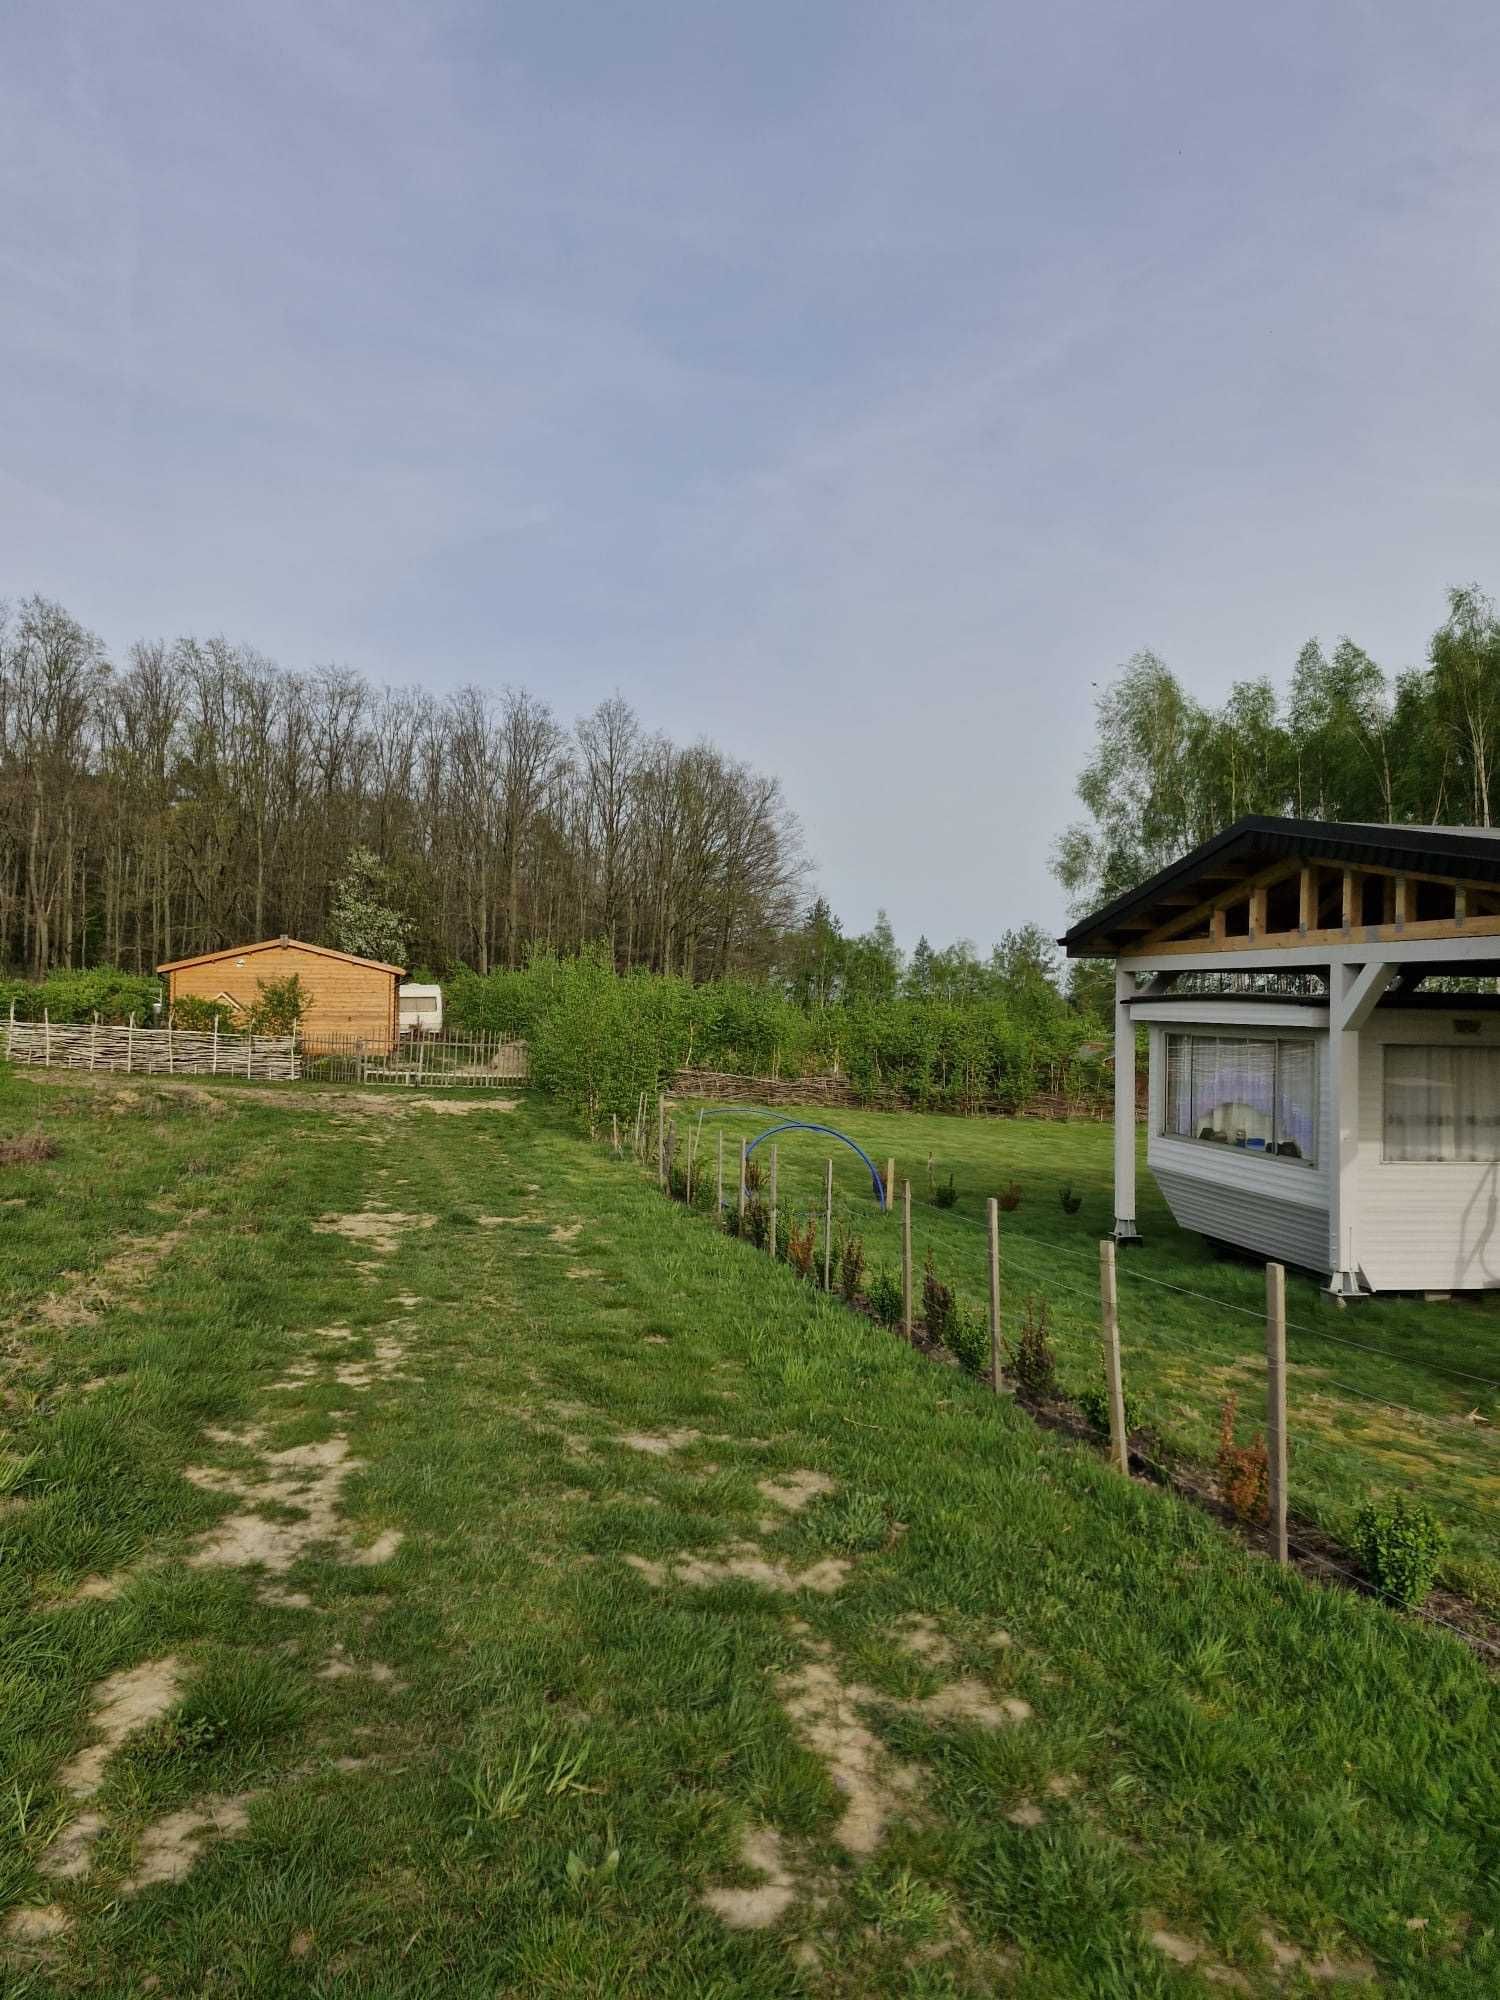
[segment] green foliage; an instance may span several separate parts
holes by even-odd
[[[1072,1216],[1077,1214],[1082,1204],[1082,1195],[1074,1190],[1070,1180],[1064,1183],[1059,1190],[1059,1200],[1062,1211],[1065,1215]]]
[[[335,948],[355,955],[404,966],[410,949],[413,927],[395,906],[396,887],[393,874],[370,849],[357,845],[348,856],[344,874],[334,887],[327,934]]]
[[[1001,1212],[1012,1213],[1020,1207],[1022,1199],[1022,1189],[1019,1182],[1013,1180],[999,1189],[996,1199]]]
[[[1025,1303],[1022,1326],[1011,1348],[1011,1367],[1020,1386],[1035,1397],[1049,1397],[1057,1391],[1057,1368],[1055,1351],[1052,1345],[1049,1307],[1045,1297],[1028,1293]]]
[[[935,1206],[941,1209],[951,1209],[957,1206],[959,1198],[954,1175],[951,1170],[946,1181],[937,1183],[933,1190],[932,1198]]]
[[[945,1343],[967,1372],[977,1375],[983,1374],[991,1364],[991,1339],[986,1315],[971,1309],[960,1309],[954,1316]]]
[[[1357,1515],[1354,1537],[1355,1550],[1370,1581],[1387,1596],[1408,1607],[1420,1605],[1431,1591],[1448,1540],[1443,1526],[1425,1505],[1398,1494],[1388,1506],[1368,1502]]]
[[[174,1002],[171,1012],[171,1023],[174,1027],[190,1031],[212,1032],[216,1026],[221,1032],[232,1031],[239,1025],[238,1011],[227,1003],[196,995],[182,995]]]
[[[741,1235],[757,1249],[765,1250],[770,1240],[770,1212],[766,1203],[757,1197],[752,1197],[746,1204]]]
[[[902,1324],[904,1306],[902,1285],[899,1275],[883,1268],[871,1280],[867,1295],[870,1308],[882,1325],[895,1326]]]
[[[1108,1437],[1110,1429],[1109,1394],[1105,1385],[1095,1383],[1085,1387],[1074,1395],[1073,1400],[1091,1428],[1102,1437]],[[1143,1413],[1137,1400],[1127,1390],[1123,1396],[1126,1434],[1132,1434],[1140,1428],[1144,1420]]]
[[[153,1007],[163,994],[158,979],[104,968],[56,972],[40,982],[0,979],[0,1017],[7,1016],[13,1000],[17,1019],[40,1021],[45,1013],[55,1023],[85,1023],[98,1016],[101,1022],[119,1024],[135,1016],[138,1022],[149,1025],[153,1023]]]
[[[305,1017],[312,999],[297,973],[280,980],[257,980],[257,995],[248,1015],[248,1026],[253,1033],[271,1036],[289,1036]]]

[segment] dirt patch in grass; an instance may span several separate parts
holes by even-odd
[[[390,1559],[402,1540],[399,1531],[387,1531],[366,1549],[354,1545],[339,1509],[344,1482],[365,1463],[350,1456],[347,1438],[339,1434],[323,1441],[263,1456],[264,1475],[258,1479],[217,1467],[188,1468],[184,1476],[203,1489],[248,1502],[247,1510],[231,1513],[203,1537],[187,1560],[194,1567],[260,1567],[282,1574],[319,1543],[339,1546],[345,1563],[370,1567]],[[250,1510],[264,1505],[297,1512],[298,1518],[288,1521]],[[259,1433],[251,1432],[238,1439],[220,1432],[220,1440],[254,1444]]]
[[[823,1473],[800,1468],[792,1473],[764,1479],[757,1483],[757,1490],[763,1498],[790,1513],[799,1512],[816,1498],[830,1494],[836,1490],[836,1482]]]
[[[666,1456],[702,1438],[703,1434],[695,1429],[681,1429],[663,1433],[633,1433],[620,1435],[616,1441],[627,1448],[649,1455]]]
[[[751,1888],[711,1887],[704,1892],[703,1901],[729,1928],[756,1930],[774,1927],[795,1899],[798,1885],[783,1861],[781,1838],[774,1828],[760,1827],[747,1830],[741,1839],[740,1858],[742,1866],[762,1879]]]
[[[367,1246],[377,1256],[390,1255],[397,1249],[402,1233],[408,1230],[426,1230],[435,1227],[437,1219],[434,1215],[370,1208],[355,1213],[342,1215],[326,1214],[311,1224],[315,1233],[340,1235],[351,1241]]]
[[[920,1776],[914,1767],[897,1762],[859,1716],[857,1703],[870,1699],[868,1691],[842,1683],[830,1659],[817,1657],[779,1680],[782,1702],[798,1738],[824,1765],[832,1781],[847,1803],[833,1836],[849,1853],[863,1857],[875,1852],[890,1819],[914,1805],[920,1793]]]
[[[148,1824],[141,1834],[134,1871],[121,1885],[122,1893],[130,1895],[155,1885],[179,1882],[186,1878],[211,1838],[233,1837],[248,1828],[248,1809],[255,1793],[226,1796],[209,1796],[169,1813]]]
[[[0,1138],[0,1168],[44,1163],[57,1157],[60,1150],[55,1140],[40,1131],[28,1134]]]
[[[92,1323],[122,1297],[141,1287],[165,1258],[185,1240],[191,1224],[199,1218],[194,1211],[179,1226],[154,1237],[127,1238],[124,1247],[105,1262],[98,1273],[62,1290],[48,1294],[34,1307],[34,1317],[55,1330],[64,1330]]]
[[[90,1800],[100,1789],[109,1760],[128,1737],[170,1710],[180,1692],[182,1669],[176,1658],[168,1656],[110,1676],[95,1689],[91,1722],[95,1739],[59,1770],[57,1783],[79,1802]],[[38,1862],[40,1872],[55,1879],[78,1880],[91,1872],[93,1846],[104,1829],[103,1816],[91,1810],[78,1813],[50,1844]]]
[[[912,1613],[899,1620],[891,1635],[896,1645],[913,1656],[935,1666],[949,1663],[953,1657],[953,1646],[933,1620],[918,1613]]]
[[[624,1561],[659,1588],[673,1582],[689,1588],[708,1588],[728,1581],[745,1581],[772,1592],[793,1593],[805,1590],[831,1596],[843,1586],[852,1566],[845,1558],[826,1558],[800,1572],[766,1558],[755,1543],[740,1543],[718,1557],[683,1556],[659,1562],[628,1554]]]

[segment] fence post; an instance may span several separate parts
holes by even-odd
[[[133,1011],[128,1020],[127,1031],[127,1075],[131,1074],[133,1067],[133,1040],[135,1021],[135,1015]]]
[[[99,1018],[96,1011],[92,1017],[89,1067],[91,1071],[95,1070],[97,1059],[98,1034]]]
[[[620,1133],[618,1113],[614,1112],[612,1116],[612,1148],[615,1158],[620,1156]]]
[[[768,1246],[769,1253],[773,1260],[777,1257],[778,1183],[778,1148],[773,1145],[771,1153],[769,1192],[769,1218],[770,1222]]]
[[[658,1180],[660,1186],[665,1187],[666,1183],[665,1118],[665,1096],[659,1093],[658,1098]]]
[[[695,1149],[694,1132],[690,1125],[685,1150],[685,1205],[691,1209],[693,1200],[693,1176]]]
[[[1283,1565],[1288,1563],[1287,1492],[1286,1363],[1285,1272],[1282,1264],[1271,1262],[1266,1265],[1267,1434],[1269,1481],[1269,1508],[1270,1526],[1276,1560]]]
[[[748,1141],[742,1138],[740,1145],[738,1200],[738,1213],[739,1235],[743,1239],[745,1214],[747,1201],[747,1155]]]
[[[825,1293],[831,1291],[832,1260],[833,1162],[830,1156],[825,1164],[824,1239],[824,1259],[823,1288]]]
[[[1110,1456],[1117,1470],[1128,1474],[1128,1450],[1125,1424],[1116,1283],[1115,1242],[1111,1239],[1102,1239],[1099,1244],[1102,1330],[1109,1410]]]
[[[716,1197],[716,1216],[721,1222],[724,1206],[724,1135],[722,1125],[717,1132]]]
[[[902,1183],[902,1275],[903,1297],[903,1334],[909,1345],[913,1340],[914,1328],[911,1220],[911,1189],[909,1178]]]
[[[987,1203],[988,1259],[989,1263],[989,1318],[991,1349],[991,1386],[995,1394],[1001,1394],[1004,1388],[1002,1354],[1001,1292],[1000,1279],[1000,1229],[998,1200],[992,1196]]]
[[[253,1074],[253,1027],[247,1024],[247,1061],[246,1074],[248,1080]]]
[[[895,1199],[895,1160],[893,1156],[886,1161],[885,1200],[885,1211],[889,1214]]]
[[[219,1032],[219,1016],[216,1009],[213,1019],[212,1032],[211,1063],[211,1074],[217,1075],[217,1048]]]
[[[48,1009],[44,1006],[44,1066],[50,1066],[51,1057],[50,1052],[51,1048],[50,1039],[50,1014]]]

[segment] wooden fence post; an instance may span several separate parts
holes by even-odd
[[[659,1093],[658,1100],[658,1180],[660,1186],[665,1187],[666,1182],[665,1100],[663,1095]]]
[[[769,1191],[769,1228],[768,1251],[773,1260],[777,1257],[778,1185],[778,1148],[773,1145],[771,1152]]]
[[[1289,1560],[1287,1517],[1286,1338],[1285,1299],[1285,1269],[1280,1263],[1270,1262],[1266,1268],[1267,1434],[1269,1481],[1269,1522],[1276,1560],[1284,1566]]]
[[[1116,1283],[1115,1243],[1111,1238],[1100,1241],[1100,1278],[1103,1345],[1109,1409],[1110,1453],[1115,1469],[1128,1474],[1128,1449],[1125,1424]]]
[[[92,1016],[89,1067],[92,1072],[96,1067],[97,1059],[99,1016],[96,1011]]]
[[[748,1141],[742,1138],[740,1145],[739,1176],[737,1207],[739,1228],[738,1233],[743,1239],[747,1194],[747,1157]]]
[[[832,1260],[833,1161],[830,1156],[825,1165],[823,1288],[825,1292],[831,1291]]]
[[[909,1179],[902,1183],[902,1275],[903,1297],[903,1334],[909,1345],[913,1341],[914,1329],[912,1250],[911,1227],[911,1189]]]
[[[1000,1229],[998,1200],[992,1196],[987,1203],[989,1278],[989,1318],[991,1349],[991,1384],[993,1392],[998,1395],[1004,1388],[1002,1349],[1000,1262]]]
[[[51,1058],[50,1025],[50,1014],[48,1009],[44,1006],[44,1066],[50,1066]]]
[[[716,1187],[716,1217],[721,1219],[724,1206],[724,1132],[720,1125],[717,1136]]]
[[[247,1025],[247,1057],[246,1074],[248,1080],[253,1074],[253,1045],[254,1035],[253,1026]]]
[[[127,1031],[127,1075],[131,1074],[133,1067],[133,1041],[135,1021],[135,1015],[133,1011],[128,1020]]]
[[[614,1156],[618,1158],[620,1154],[620,1133],[618,1113],[612,1112],[612,1151]]]
[[[893,1156],[886,1161],[885,1200],[885,1212],[889,1214],[895,1200],[895,1160]]]
[[[689,1126],[685,1151],[685,1205],[691,1209],[693,1198],[693,1173],[695,1153],[695,1136],[693,1128]]]

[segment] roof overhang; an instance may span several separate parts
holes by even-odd
[[[312,944],[284,936],[223,948],[160,964],[155,968],[160,975],[219,961],[239,959],[267,951],[290,949],[341,962],[378,970],[397,977],[404,976],[405,968],[381,961],[376,961],[329,947]]]
[[[1410,873],[1432,880],[1500,885],[1500,829],[1430,827],[1319,821],[1252,815],[1240,819],[1148,880],[1075,923],[1059,941],[1069,957],[1128,955],[1184,911],[1244,884],[1276,863],[1303,860],[1348,868]]]

